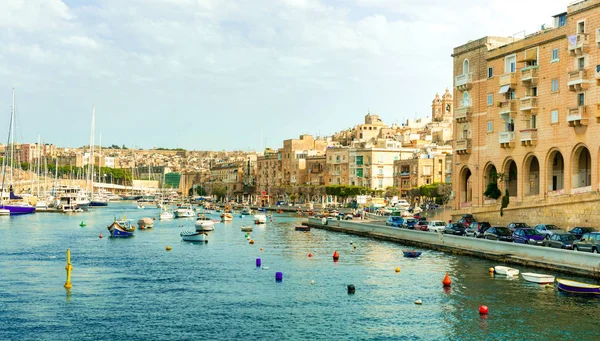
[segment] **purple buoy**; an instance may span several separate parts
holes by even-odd
[[[262,259],[258,258],[256,260],[256,267],[261,267],[261,260]]]
[[[275,278],[277,282],[281,282],[282,280],[283,275],[282,272],[276,272],[275,277]]]

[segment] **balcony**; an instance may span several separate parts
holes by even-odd
[[[567,113],[567,121],[568,125],[572,127],[583,126],[587,126],[588,122],[587,115],[587,106],[583,105],[581,106],[569,107]]]
[[[501,75],[499,78],[499,85],[502,86],[509,85],[512,89],[516,84],[516,78],[515,73],[508,73]]]
[[[499,142],[502,148],[513,148],[515,139],[515,135],[514,131],[510,131],[512,132],[500,132],[499,135]]]
[[[522,85],[527,86],[532,86],[537,84],[538,79],[537,74],[538,70],[538,66],[532,66],[521,69],[521,81]]]
[[[467,103],[466,105],[464,104],[456,109],[455,111],[455,115],[456,121],[460,123],[464,123],[470,121],[471,121],[472,109],[471,103]]]
[[[512,115],[516,114],[517,100],[505,100],[500,102],[499,101],[499,106],[500,110],[499,113],[501,117],[507,115]]]
[[[537,129],[533,128],[534,129],[528,129],[520,130],[520,141],[522,146],[531,146],[536,144],[537,142]]]
[[[456,141],[456,153],[459,154],[470,154],[471,150],[471,139],[469,138],[464,138],[464,139]]]
[[[581,70],[569,71],[567,79],[570,92],[571,91],[579,91],[586,90],[589,86],[587,74],[587,70],[583,69]]]
[[[595,75],[596,85],[600,86],[600,65],[598,65],[596,66]]]
[[[455,79],[455,85],[457,90],[463,91],[471,89],[472,85],[472,73],[467,73],[469,74],[464,74],[456,76]]]
[[[568,41],[568,46],[569,54],[572,56],[577,56],[582,55],[588,51],[589,47],[588,36],[590,36],[586,33],[581,33],[576,35],[576,40],[575,45]]]
[[[536,114],[538,110],[537,100],[537,96],[528,96],[520,99],[520,111],[524,114]]]
[[[401,177],[409,177],[410,175],[410,171],[402,171],[400,174]]]

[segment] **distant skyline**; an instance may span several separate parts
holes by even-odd
[[[1,0],[0,5],[0,143],[6,143],[11,102],[11,88],[16,87],[17,120],[16,143],[36,142],[39,133],[43,141],[63,147],[74,147],[89,144],[92,106],[96,105],[96,144],[102,134],[102,145],[133,145],[146,149],[156,147],[204,150],[257,150],[261,147],[280,147],[283,139],[296,138],[303,133],[324,136],[360,123],[368,111],[381,117],[386,124],[401,123],[410,118],[430,116],[431,101],[436,93],[452,87],[452,51],[454,47],[487,35],[506,36],[530,34],[551,23],[551,16],[565,11],[570,1],[460,0],[403,1],[399,0],[259,0],[253,1],[219,0]]]

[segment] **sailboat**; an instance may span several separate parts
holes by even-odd
[[[92,125],[90,149],[90,156],[91,160],[89,168],[89,172],[91,180],[91,193],[90,202],[89,206],[96,207],[103,207],[108,206],[108,197],[99,194],[94,197],[94,168],[95,158],[94,154],[95,122],[95,106],[93,106],[92,121]],[[101,166],[101,162],[99,162],[99,166],[98,181],[101,179],[100,174]],[[101,137],[100,139],[100,149],[101,147]],[[101,150],[100,153],[101,156]]]
[[[22,198],[14,194],[12,185],[13,181],[12,175],[14,154],[14,138],[13,136],[14,126],[15,104],[14,97],[14,87],[12,93],[12,103],[7,146],[11,148],[6,152],[10,152],[10,187],[9,194],[10,192],[8,203],[5,203],[4,196],[6,169],[8,165],[6,156],[3,160],[2,171],[2,187],[0,193],[0,208],[5,216],[7,210],[10,215],[28,214],[35,212],[35,207],[22,201],[18,202],[17,200],[22,200]]]
[[[41,140],[39,135],[38,134],[37,155],[36,169],[37,175],[37,194],[36,209],[47,209],[48,205],[45,196],[43,196],[40,190],[41,162]]]

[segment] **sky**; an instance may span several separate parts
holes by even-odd
[[[157,147],[202,150],[256,150],[281,147],[283,141],[306,133],[325,136],[361,123],[368,112],[380,115],[385,124],[401,123],[408,119],[430,116],[432,98],[452,86],[452,52],[454,47],[487,35],[506,36],[529,34],[552,22],[551,16],[566,11],[567,0],[267,0],[0,0],[0,142],[4,143],[8,134],[11,100],[11,88],[15,88],[16,114],[15,142],[36,142],[39,134],[43,142],[69,147],[87,145],[90,139],[92,105],[96,107],[96,143],[124,145],[145,148]]]

